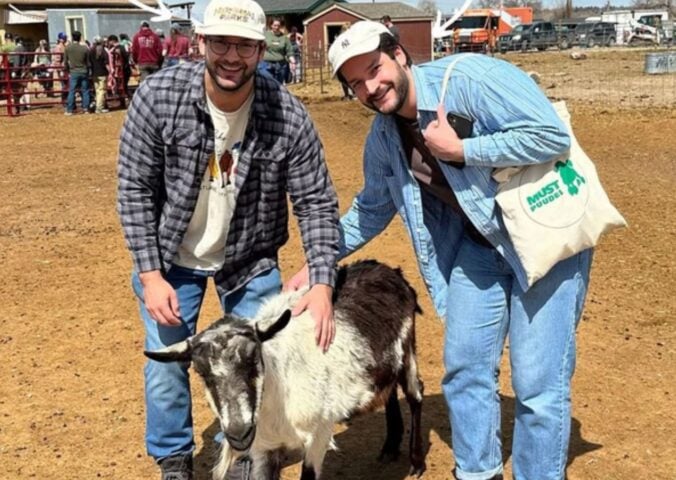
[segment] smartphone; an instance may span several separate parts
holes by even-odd
[[[473,120],[458,114],[448,113],[447,116],[448,123],[453,127],[457,134],[460,139],[463,139],[471,137],[473,129]]]

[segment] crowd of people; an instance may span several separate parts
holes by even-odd
[[[36,81],[40,84],[40,92],[49,97],[60,97],[66,104],[66,114],[71,115],[76,111],[75,100],[78,95],[81,99],[83,113],[105,113],[109,111],[106,101],[110,97],[116,98],[123,108],[133,92],[129,88],[129,82],[134,70],[138,75],[138,83],[163,68],[168,68],[189,60],[201,58],[196,39],[192,33],[185,33],[179,25],[173,25],[167,38],[160,29],[153,30],[148,22],[143,21],[139,30],[131,39],[125,33],[86,40],[79,31],[72,32],[70,40],[64,32],[58,34],[56,44],[51,48],[47,40],[40,40],[36,49],[29,51],[25,46],[23,39],[6,32],[0,53],[8,53],[11,78],[18,81],[13,83],[12,91],[17,109],[28,109],[30,105],[30,95],[24,95],[27,82]],[[267,72],[281,84],[302,82],[302,64],[303,36],[295,25],[287,29],[280,19],[272,18],[266,31],[266,54],[258,68]],[[0,70],[0,80],[4,79],[4,74]],[[92,101],[90,89],[95,93]],[[55,92],[55,85],[62,87]]]
[[[179,26],[173,25],[167,38],[160,29],[152,31],[149,23],[144,21],[131,40],[128,34],[97,36],[90,40],[84,39],[81,32],[73,31],[70,38],[64,32],[58,33],[56,44],[51,47],[46,39],[40,40],[34,50],[26,48],[24,39],[9,32],[5,33],[0,53],[6,53],[11,88],[3,96],[11,95],[17,112],[30,107],[31,94],[27,93],[26,86],[31,82],[38,82],[39,88],[32,96],[43,94],[48,97],[57,98],[66,103],[66,116],[76,112],[76,98],[80,96],[83,113],[105,113],[109,111],[107,101],[112,98],[123,108],[134,91],[129,86],[134,70],[138,71],[139,83],[151,74],[163,67],[169,67],[190,59],[197,52],[193,49],[190,36],[183,34]],[[0,70],[0,80],[6,80],[7,74]]]

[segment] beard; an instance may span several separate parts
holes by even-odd
[[[378,91],[374,94],[367,97],[364,105],[375,111],[385,115],[389,115],[397,113],[402,107],[407,99],[409,88],[409,80],[402,66],[397,63],[397,74],[395,79],[385,86],[388,90],[385,94],[389,93],[389,90],[394,91],[395,96],[394,101],[391,105],[385,105],[379,107],[375,105],[375,101],[383,94],[382,90]]]
[[[205,63],[207,71],[217,89],[226,92],[235,92],[239,90],[251,80],[255,73],[257,65],[251,67],[243,62],[230,63],[222,62],[219,64],[225,67],[238,67],[242,69],[234,75],[232,79],[226,79],[218,75],[218,68],[219,68],[215,62],[207,60]]]

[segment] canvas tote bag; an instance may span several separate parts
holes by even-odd
[[[569,113],[564,102],[555,102],[553,106],[566,127],[571,139],[570,150],[554,160],[545,163],[518,167],[499,168],[494,170],[493,177],[499,184],[496,200],[502,211],[503,221],[527,275],[528,287],[541,278],[557,263],[597,244],[602,234],[627,225],[625,219],[611,203],[600,182],[595,166],[579,145],[572,131]],[[445,93],[451,71],[460,58],[448,66],[442,86],[442,98]]]

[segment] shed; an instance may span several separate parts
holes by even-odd
[[[141,21],[150,19],[153,14],[134,7],[126,0],[0,0],[0,33],[7,31],[26,39],[27,45],[32,45],[43,39],[47,39],[53,45],[59,32],[64,32],[71,36],[72,31],[77,30],[81,31],[84,39],[92,40],[95,35],[103,36],[113,33],[118,34],[122,32],[132,35],[138,30]],[[152,23],[154,29],[158,28],[168,32],[169,22]],[[149,5],[156,6],[155,0],[140,0]]]
[[[382,16],[390,15],[392,22],[399,28],[400,42],[411,56],[414,63],[419,63],[430,61],[433,55],[432,26],[434,18],[430,15],[416,8],[400,2],[384,2],[382,3],[335,3],[318,8],[312,15],[304,21],[305,31],[304,47],[308,59],[326,58],[328,48],[339,34],[344,25],[363,20],[379,21]]]
[[[328,5],[335,3],[341,3],[345,0],[256,0],[263,9],[269,21],[272,18],[276,17],[281,19],[283,25],[288,31],[294,25],[300,32],[304,31],[303,21],[310,16],[314,12],[324,8]]]

